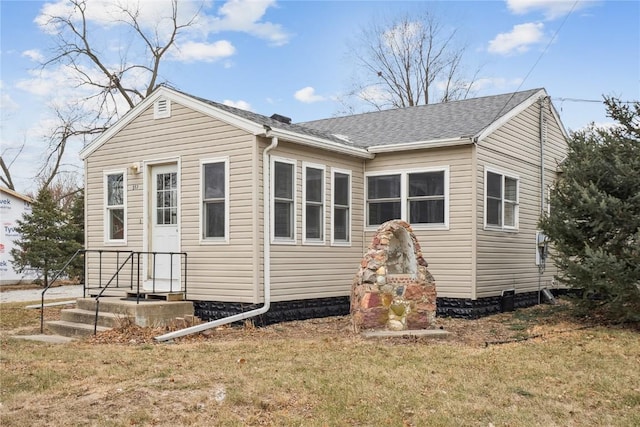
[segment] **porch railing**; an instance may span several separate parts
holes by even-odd
[[[97,249],[93,250],[83,249],[77,251],[67,262],[61,270],[57,272],[41,294],[40,327],[42,333],[44,329],[44,298],[46,293],[63,274],[71,263],[80,256],[84,256],[83,297],[87,297],[87,292],[96,291],[96,320],[94,326],[94,334],[97,329],[97,321],[100,299],[108,289],[113,290],[129,290],[136,293],[136,303],[140,303],[141,290],[153,293],[178,292],[183,292],[186,299],[187,291],[187,277],[188,269],[186,252],[163,252]],[[156,279],[159,265],[169,256],[169,290],[157,286],[160,279]],[[176,256],[180,259],[178,271],[174,271],[174,260]],[[174,280],[180,284],[174,290]],[[145,289],[145,281],[149,285],[151,289]],[[177,279],[173,274],[177,272]],[[149,276],[147,280],[147,271]]]

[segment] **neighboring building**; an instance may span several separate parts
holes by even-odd
[[[14,242],[21,237],[16,230],[17,225],[16,221],[21,219],[25,213],[31,213],[32,198],[0,186],[0,216],[2,224],[0,232],[0,285],[17,284],[23,282],[30,282],[38,276],[32,272],[17,273],[13,268],[11,251],[15,246]]]
[[[532,304],[538,301],[538,288],[552,286],[553,267],[540,276],[538,266],[537,221],[541,212],[548,209],[546,194],[566,153],[566,133],[545,89],[361,114],[297,124],[280,115],[267,117],[196,97],[161,86],[84,150],[86,205],[86,249],[186,252],[189,272],[185,281],[181,260],[157,262],[143,255],[140,269],[145,288],[166,289],[187,284],[187,298],[194,301],[197,315],[209,319],[261,305],[266,284],[271,291],[271,320],[347,312],[352,280],[377,226],[389,219],[404,219],[412,225],[437,286],[439,314],[475,316],[500,310],[503,291],[515,291],[516,306]],[[88,283],[99,281],[97,257],[88,257]]]

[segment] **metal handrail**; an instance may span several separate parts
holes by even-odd
[[[47,285],[41,293],[40,323],[40,332],[43,333],[44,327],[44,296],[47,291],[51,288],[54,283],[80,253],[85,253],[85,249],[78,249],[62,268],[56,273],[51,281]]]
[[[156,255],[170,255],[170,276],[172,281],[173,275],[173,255],[184,256],[184,267],[182,283],[179,290],[183,290],[186,298],[187,290],[187,275],[188,269],[186,252],[157,252],[122,250],[96,249],[91,250],[87,249],[78,249],[66,263],[53,277],[53,278],[43,290],[41,294],[40,321],[40,330],[42,334],[44,330],[44,297],[46,292],[51,288],[54,283],[67,268],[80,254],[84,255],[91,253],[96,253],[99,255],[98,278],[100,292],[96,295],[96,310],[94,326],[94,335],[97,331],[97,324],[99,309],[99,301],[105,291],[115,280],[116,282],[116,287],[119,287],[119,274],[131,259],[131,268],[129,289],[134,290],[134,267],[137,271],[136,278],[136,291],[137,297],[136,301],[139,305],[140,297],[140,281],[141,283],[140,271],[141,267],[140,262],[140,255],[153,255],[153,270],[155,271]],[[103,253],[115,253],[117,269],[105,286],[102,286]],[[84,265],[83,297],[86,297],[88,287],[87,284],[87,269],[88,259],[85,255]],[[128,254],[125,260],[120,263],[120,254]],[[155,275],[154,273],[152,289],[155,293]],[[171,281],[170,287],[170,291],[173,292],[173,284]]]
[[[135,252],[131,252],[127,258],[123,261],[107,283],[95,297],[96,303],[96,307],[94,325],[94,336],[97,332],[97,326],[99,310],[99,300],[102,296],[102,295],[115,278],[117,278],[120,272],[128,262],[131,257],[132,260]],[[119,259],[119,252],[118,254],[117,254]]]
[[[153,271],[155,272],[155,263],[156,255],[170,255],[170,260],[171,264],[170,269],[170,280],[172,280],[173,274],[173,255],[185,256],[184,273],[184,291],[186,296],[187,290],[187,286],[186,282],[187,274],[187,252],[154,252],[136,251],[131,253],[122,263],[107,283],[95,297],[96,303],[96,307],[94,323],[94,335],[97,334],[97,326],[98,320],[100,299],[107,288],[119,274],[122,269],[128,262],[131,258],[133,268],[133,261],[135,256],[137,256],[137,279],[136,302],[139,305],[140,297],[140,255],[153,255]],[[152,287],[154,293],[155,291],[155,274],[153,276],[153,283]],[[133,271],[131,274],[133,280]],[[170,289],[172,292],[172,283]]]

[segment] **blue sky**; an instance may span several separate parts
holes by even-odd
[[[180,90],[212,100],[239,106],[267,116],[277,112],[298,122],[335,116],[343,108],[338,101],[351,87],[355,65],[349,51],[361,30],[374,22],[407,13],[415,16],[429,10],[446,29],[456,29],[457,43],[466,45],[464,65],[469,75],[478,70],[474,95],[482,96],[541,87],[547,88],[567,130],[577,130],[592,122],[603,125],[609,121],[600,102],[603,94],[617,96],[628,101],[640,99],[640,1],[571,1],[527,0],[489,1],[260,1],[233,0],[206,2],[200,24],[180,37],[180,51],[173,52],[160,71],[160,81],[167,81]],[[60,10],[64,1],[0,1],[1,31],[1,151],[6,163],[12,161],[23,143],[25,148],[12,164],[11,171],[18,192],[36,191],[33,178],[42,162],[47,141],[45,137],[52,124],[51,103],[63,104],[80,96],[62,68],[52,67],[41,73],[38,62],[51,57],[52,36],[39,25],[43,12]],[[107,8],[102,0],[91,0],[89,5],[104,51],[117,51],[117,44],[126,45],[121,27],[104,24]],[[142,13],[150,16],[168,4],[165,0],[140,1]],[[81,147],[76,142],[67,155],[67,168],[79,165],[77,153]],[[198,5],[188,1],[180,4],[185,12]]]

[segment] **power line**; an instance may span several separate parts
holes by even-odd
[[[570,10],[564,18],[564,19],[546,46],[530,69],[516,90],[512,94],[510,98],[506,101],[504,105],[496,115],[494,121],[499,117],[502,112],[506,107],[528,78],[540,61],[541,59],[546,53],[552,43],[566,22],[568,18],[572,13],[576,6],[579,0],[575,0],[575,1]]]
[[[553,97],[551,99],[555,101],[566,102],[564,101],[573,102],[594,103],[604,103],[604,100],[600,100],[586,99],[576,98]],[[622,104],[634,104],[638,102],[639,101],[617,101],[617,103]]]

